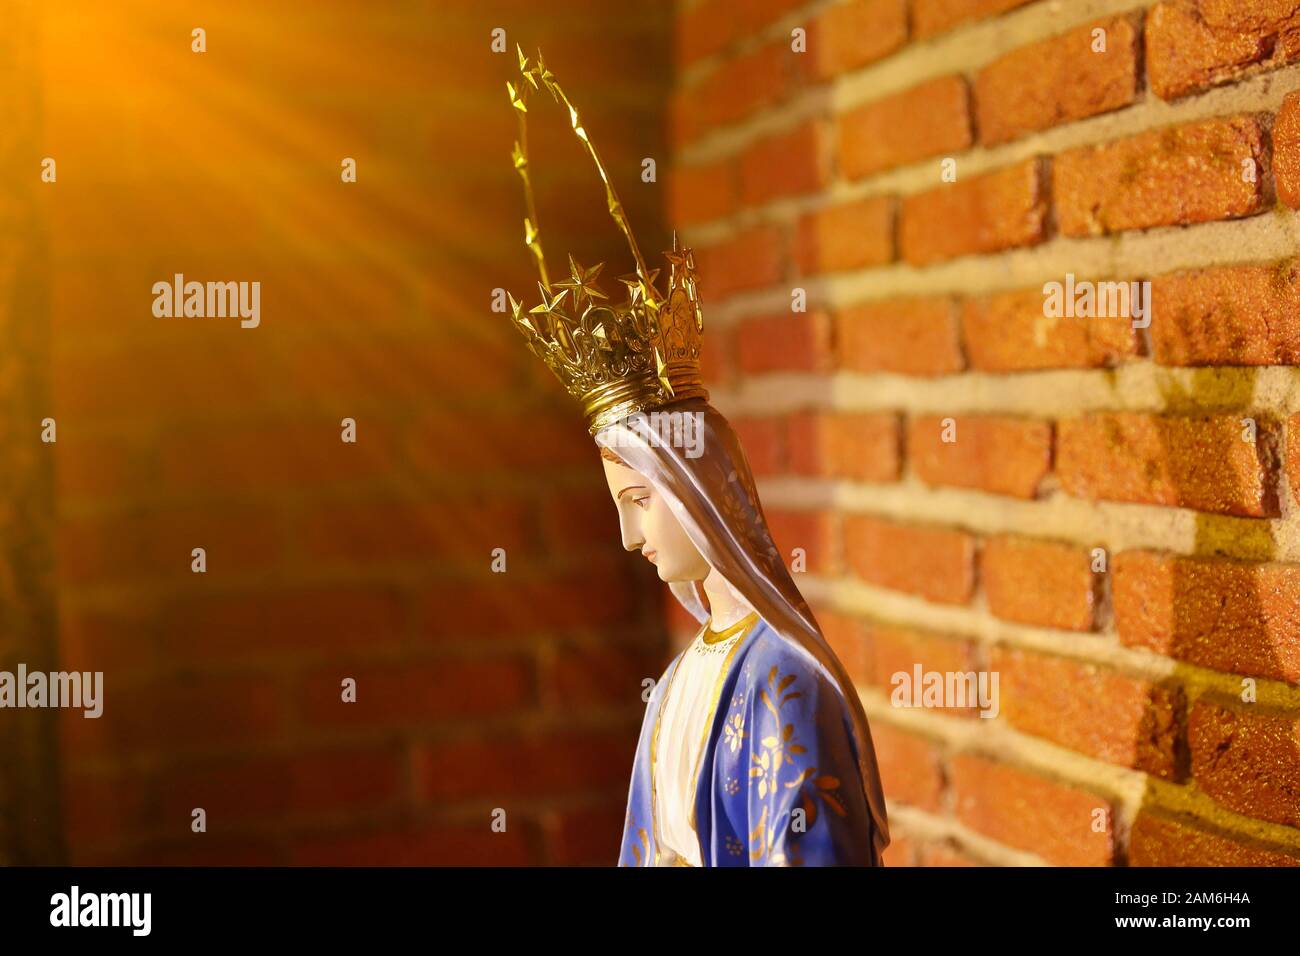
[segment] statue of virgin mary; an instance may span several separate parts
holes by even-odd
[[[575,109],[539,55],[532,62],[519,51],[519,82],[506,84],[521,130],[513,151],[514,167],[523,179],[527,210],[524,234],[540,275],[541,304],[527,311],[510,296],[513,324],[586,412],[619,516],[624,548],[641,552],[701,626],[693,641],[672,660],[650,696],[634,761],[619,863],[626,865],[880,865],[888,837],[886,809],[868,724],[860,699],[781,560],[766,525],[750,469],[732,427],[709,403],[698,365],[703,321],[692,253],[676,244],[666,255],[670,270],[666,295],[646,266],[609,176]],[[570,276],[552,281],[543,256],[530,178],[526,128],[529,96],[543,91],[567,111],[571,126],[599,170],[610,214],[629,244],[637,271],[621,280],[627,287],[627,302],[614,305],[596,283],[602,267],[584,268],[570,257]]]
[[[750,470],[734,431],[722,415],[701,399],[690,399],[651,414],[608,426],[596,434],[611,494],[619,513],[624,548],[642,552],[701,626],[691,643],[666,667],[649,700],[634,763],[620,861],[621,865],[879,865],[888,837],[886,810],[867,721],[858,696],[787,571],[767,529]],[[663,441],[664,429],[650,425],[661,414],[700,430],[692,442]]]

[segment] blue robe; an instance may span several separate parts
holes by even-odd
[[[834,679],[808,652],[761,621],[731,649],[699,766],[694,805],[694,823],[704,866],[826,865],[873,865],[872,821],[859,769],[851,715]],[[656,686],[647,707],[634,763],[619,865],[650,866],[661,858],[654,821],[655,786],[653,762],[660,710],[684,651],[671,663]]]

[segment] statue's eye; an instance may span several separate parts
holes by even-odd
[[[634,503],[645,510],[648,510],[650,498],[649,494],[632,499]]]

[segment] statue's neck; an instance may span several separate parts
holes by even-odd
[[[715,631],[724,630],[741,620],[753,611],[752,607],[730,587],[716,569],[713,569],[701,584],[708,600],[710,611],[710,628]]]

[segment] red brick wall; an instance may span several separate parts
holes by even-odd
[[[522,239],[523,198],[508,158],[515,131],[504,82],[515,73],[514,43],[538,46],[580,103],[648,247],[663,241],[659,186],[640,184],[641,157],[663,155],[661,115],[668,73],[624,69],[633,58],[666,59],[670,24],[654,4],[504,3],[373,4],[350,0],[315,3],[287,18],[251,1],[191,9],[140,1],[42,5],[38,32],[42,130],[23,145],[21,170],[32,182],[49,248],[50,403],[22,425],[29,455],[43,414],[57,417],[58,444],[35,448],[53,461],[59,653],[63,667],[105,671],[105,713],[98,721],[62,714],[62,807],[68,857],[74,863],[610,863],[615,857],[645,677],[659,674],[665,645],[652,590],[621,550],[593,446],[578,413],[490,305],[495,287],[526,295],[536,284]],[[559,112],[533,117],[542,219],[552,260],[609,258],[617,275],[627,254],[604,212],[600,185]],[[231,319],[153,318],[151,285],[179,271],[190,279],[262,282],[262,325],[243,330]],[[57,183],[39,183],[41,157],[57,159]],[[207,573],[191,573],[191,548],[206,548]],[[491,52],[492,28],[506,29],[509,53]],[[357,159],[357,183],[340,181],[342,158]],[[207,833],[191,833],[191,809],[207,810]],[[493,548],[506,548],[507,573],[490,573]],[[192,28],[207,30],[207,53],[191,52]],[[342,418],[357,420],[357,443],[341,442]],[[357,681],[357,703],[340,702],[345,677]],[[506,832],[492,832],[493,809],[506,810]]]
[[[29,55],[2,58],[14,117],[0,134],[5,180],[31,179],[4,204],[0,451],[10,507],[0,514],[2,659],[106,671],[105,717],[59,714],[60,749],[40,720],[0,738],[10,776],[0,783],[0,860],[98,862],[608,862],[613,857],[645,677],[661,670],[665,647],[650,607],[658,590],[620,553],[588,439],[575,411],[488,307],[493,289],[531,287],[508,151],[515,132],[502,90],[514,57],[489,52],[490,30],[545,51],[607,158],[647,249],[671,222],[697,250],[710,325],[707,361],[717,403],[741,428],[779,543],[807,554],[800,580],[868,705],[892,811],[891,864],[1295,864],[1300,861],[1300,496],[1299,411],[1290,366],[1300,361],[1293,237],[1300,222],[1300,24],[1282,3],[995,0],[685,0],[672,23],[661,5],[487,3],[374,5],[335,0],[287,23],[246,2],[188,14],[142,0],[110,15],[89,1],[31,9]],[[589,168],[560,117],[535,114],[533,147],[547,249],[626,268]],[[151,317],[151,284],[172,275],[263,283],[263,325]],[[1154,321],[1148,330],[1114,319],[1043,319],[1041,285],[1065,277],[1152,281]],[[1000,716],[890,706],[891,677],[913,668],[1000,674]],[[639,182],[641,158],[672,156],[670,188]],[[35,445],[40,417],[58,418],[58,444]],[[341,157],[358,159],[358,183],[339,182]],[[338,701],[341,678],[358,680],[358,704]],[[338,441],[343,416],[358,420],[358,444]],[[208,572],[190,573],[190,548],[207,548]],[[42,157],[58,160],[58,183],[39,182]],[[494,547],[508,550],[507,574],[487,570]],[[43,793],[42,826],[17,828]],[[193,27],[208,30],[208,53],[190,52]],[[192,808],[207,810],[208,832],[190,832]]]
[[[808,553],[800,584],[855,677],[873,723],[895,835],[890,864],[1048,864],[1300,864],[1300,441],[1300,403],[1292,366],[1300,361],[1295,255],[1300,185],[1300,22],[1289,3],[981,0],[843,0],[839,2],[688,0],[678,7],[671,217],[698,252],[716,403],[739,423],[780,545]],[[1087,280],[1150,280],[1152,326],[1136,330],[1125,318],[1045,318],[1042,285],[1072,274]],[[892,676],[920,664],[925,670],[998,672],[1000,714],[891,706]],[[796,289],[807,294],[807,313],[791,312]],[[943,181],[944,159],[955,160],[956,182]],[[1243,440],[1243,418],[1256,422],[1255,441]],[[807,52],[791,49],[802,29]]]

